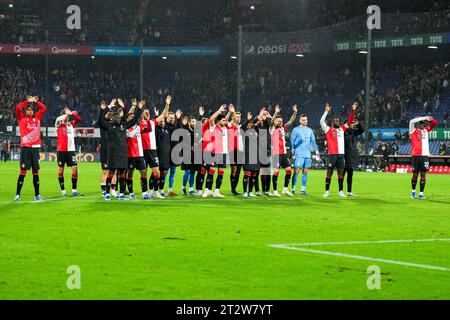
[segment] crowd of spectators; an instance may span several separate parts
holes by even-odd
[[[236,35],[238,25],[244,25],[244,31],[263,32],[285,32],[318,29],[319,34],[324,27],[338,39],[359,38],[366,34],[365,21],[366,6],[373,4],[369,1],[357,1],[349,5],[345,0],[321,0],[310,2],[289,0],[256,2],[253,6],[241,4],[237,1],[205,0],[165,0],[161,1],[139,0],[122,1],[118,0],[98,1],[80,0],[76,3],[81,9],[82,30],[70,30],[66,28],[67,6],[74,4],[68,0],[55,1],[47,0],[16,0],[12,9],[6,4],[0,5],[0,43],[41,43],[45,41],[47,30],[50,42],[76,44],[121,45],[138,45],[141,38],[148,45],[193,45],[219,41],[226,42]],[[376,3],[383,9],[383,28],[376,33],[380,35],[393,35],[438,32],[448,31],[450,24],[450,2],[441,0],[435,0],[430,3],[422,1],[395,1],[381,0]]]

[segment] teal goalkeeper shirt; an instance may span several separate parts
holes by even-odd
[[[316,154],[318,152],[318,148],[315,139],[314,133],[312,129],[308,127],[302,127],[301,125],[294,128],[290,138],[291,144],[291,149],[294,153],[295,150],[295,157],[298,158],[302,157],[305,158],[311,158],[311,146]]]

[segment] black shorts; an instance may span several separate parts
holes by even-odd
[[[338,169],[344,169],[345,165],[345,159],[344,155],[343,155],[331,154],[333,155],[328,155],[327,168],[330,169],[334,170],[335,168]]]
[[[69,167],[77,166],[76,156],[74,151],[58,151],[57,154],[57,162],[59,167],[64,167],[66,164],[68,168]]]
[[[159,167],[159,159],[156,150],[144,150],[144,159],[147,166],[151,168],[158,167]]]
[[[146,169],[146,163],[144,157],[129,157],[128,160],[128,169],[132,170],[133,169],[140,170],[138,171]]]
[[[422,171],[425,172],[429,170],[429,157],[427,156],[413,156],[411,157],[411,161],[412,167],[414,172]]]
[[[280,154],[278,155],[272,155],[272,167],[276,169],[282,168],[284,169],[291,166],[290,157],[288,154]]]
[[[245,156],[243,152],[238,150],[233,150],[231,154],[230,152],[229,159],[229,164],[233,166],[238,165],[243,165],[245,161]]]
[[[20,157],[20,169],[23,170],[28,170],[32,169],[34,171],[38,171],[40,168],[40,161],[39,148],[23,147],[22,146]]]

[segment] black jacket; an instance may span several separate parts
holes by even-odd
[[[171,136],[169,131],[168,128],[165,128],[158,126],[154,129],[156,130],[155,134],[157,142],[157,152],[159,160],[160,168],[165,169],[169,169],[171,162],[170,164],[171,154],[171,143],[170,138]]]
[[[353,168],[356,164],[358,156],[357,145],[357,137],[363,134],[364,130],[360,123],[358,124],[356,128],[353,130],[349,128],[344,134],[345,148],[345,159],[347,168]]]
[[[128,167],[127,154],[127,138],[126,134],[128,129],[138,123],[142,109],[136,108],[134,116],[131,121],[126,121],[119,124],[106,121],[105,116],[108,110],[107,109],[101,110],[99,120],[99,126],[104,129],[107,133],[108,157],[108,167],[111,169],[125,169]]]

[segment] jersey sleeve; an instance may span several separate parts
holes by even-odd
[[[320,120],[320,123],[321,127],[325,134],[328,132],[329,128],[329,127],[326,123],[325,121],[328,114],[329,113],[325,111]]]
[[[426,117],[420,117],[412,119],[409,123],[409,133],[412,134],[415,130],[415,123],[422,121],[425,121],[426,119]]]
[[[28,101],[24,101],[16,105],[16,116],[19,121],[23,116],[23,109],[28,103]]]
[[[35,118],[38,120],[41,120],[45,113],[47,108],[44,104],[39,101],[36,101],[36,105],[38,106],[39,110],[36,114]]]
[[[71,121],[72,126],[75,127],[81,122],[81,118],[78,114],[75,113],[71,115],[75,118],[73,119],[75,120]]]
[[[432,129],[436,126],[438,122],[433,118],[431,121],[430,125],[425,128],[428,132],[432,131]]]

